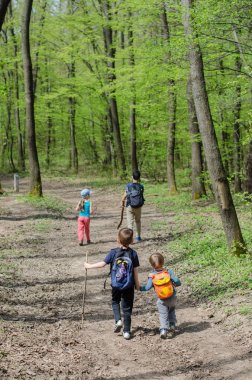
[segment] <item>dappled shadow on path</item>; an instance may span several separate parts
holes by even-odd
[[[110,380],[150,380],[159,379],[170,378],[174,376],[178,376],[184,374],[189,374],[191,379],[192,371],[194,372],[193,377],[195,379],[202,379],[209,378],[209,370],[211,374],[213,370],[216,374],[217,368],[221,372],[223,367],[229,364],[235,365],[236,362],[240,361],[244,361],[252,358],[252,352],[248,352],[247,354],[243,355],[233,356],[226,358],[221,358],[218,360],[214,360],[204,363],[203,361],[201,362],[196,359],[188,363],[178,365],[175,369],[155,370],[141,373],[119,376],[121,375],[116,375],[116,377],[109,377]],[[247,379],[249,379],[251,374],[251,369],[246,369],[241,371],[232,377],[228,376],[228,379],[238,379],[238,374],[248,375]],[[102,376],[98,376],[93,378],[93,380],[107,380],[107,377]],[[220,378],[223,378],[222,374]]]

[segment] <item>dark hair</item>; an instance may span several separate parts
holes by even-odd
[[[134,170],[132,176],[134,180],[139,180],[140,178],[140,171],[138,170]]]
[[[164,264],[164,259],[163,255],[159,253],[154,253],[156,254],[153,254],[149,257],[149,261],[152,267],[155,268],[159,268],[163,266]]]
[[[133,239],[133,230],[128,228],[123,228],[119,230],[118,235],[118,239],[121,244],[126,247],[127,247],[132,243]]]

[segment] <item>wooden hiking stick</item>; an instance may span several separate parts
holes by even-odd
[[[117,229],[119,229],[121,225],[123,220],[124,210],[125,206],[123,205],[122,204],[121,213],[121,218],[119,223],[117,227]]]
[[[83,293],[82,308],[82,322],[81,326],[83,326],[85,309],[84,310],[85,306],[86,293],[87,283],[87,270],[85,267],[85,272],[84,289]],[[86,253],[86,262],[88,262],[88,250]]]

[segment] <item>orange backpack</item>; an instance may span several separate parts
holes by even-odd
[[[172,282],[170,276],[170,275],[167,270],[163,270],[160,272],[158,272],[154,274],[150,274],[154,287],[156,293],[159,299],[165,299],[169,298],[173,295],[174,291]]]

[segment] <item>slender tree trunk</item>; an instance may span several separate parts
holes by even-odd
[[[0,3],[0,31],[2,30],[2,26],[4,21],[8,6],[10,2],[10,0],[1,0]],[[0,194],[2,194],[4,192],[1,185],[1,181],[0,183]]]
[[[52,135],[52,130],[53,126],[51,112],[51,101],[49,100],[48,99],[46,103],[47,111],[47,134],[46,153],[46,163],[48,170],[50,167],[51,159],[51,155]],[[50,84],[49,75],[48,64],[48,60],[46,57],[45,61],[46,77],[46,92],[47,96],[49,95],[51,91]]]
[[[240,132],[240,124],[241,102],[241,87],[240,83],[237,83],[235,93],[236,95],[234,111],[234,188],[235,192],[240,192],[242,191],[241,182],[241,155]],[[241,60],[239,56],[237,56],[236,60],[236,64],[237,76],[239,76],[241,70],[242,64]],[[239,54],[239,50],[238,49],[237,53]]]
[[[114,137],[116,150],[120,164],[120,167],[123,175],[126,171],[126,164],[121,137],[120,127],[115,89],[116,76],[115,73],[115,58],[116,50],[113,44],[113,31],[111,25],[112,17],[111,8],[110,4],[108,0],[99,0],[102,12],[106,18],[107,22],[103,29],[104,43],[107,56],[108,82],[110,85],[110,91],[108,95],[110,108],[110,115],[113,128]]]
[[[187,95],[189,114],[189,128],[191,136],[192,161],[191,165],[192,167],[192,199],[196,200],[207,194],[206,193],[204,183],[201,176],[203,171],[202,148],[202,143],[200,138],[200,134],[196,112],[193,98],[192,93],[191,82],[190,77],[188,81],[187,91]]]
[[[226,127],[224,123],[225,118],[224,117],[224,111],[222,103],[220,101],[219,106],[219,113],[220,123],[222,127],[221,135],[222,149],[223,154],[222,155],[224,167],[227,174],[228,175],[230,171],[229,164],[230,166],[230,159],[231,159],[229,150],[228,146],[229,138],[229,134]],[[221,75],[220,84],[219,82],[218,89],[218,95],[220,99],[223,97],[223,89],[221,81],[222,78],[224,78],[224,68],[223,59],[220,59],[218,63],[219,68]]]
[[[130,108],[130,120],[131,140],[131,161],[132,171],[138,170],[137,152],[136,133],[136,93],[135,89],[134,70],[135,62],[133,46],[133,34],[132,25],[130,24],[129,28],[128,37],[130,53],[130,57],[129,59],[132,72],[131,75],[131,90],[132,98]],[[129,19],[131,19],[131,14],[129,14]]]
[[[175,175],[175,146],[176,116],[176,109],[177,105],[176,96],[176,89],[175,82],[172,78],[168,82],[168,119],[169,117],[168,126],[167,149],[167,176],[168,186],[170,194],[177,194],[177,189]],[[164,2],[162,5],[161,16],[162,34],[166,44],[168,44],[168,51],[166,61],[167,59],[168,64],[171,58],[170,45],[170,33],[165,4]]]
[[[10,30],[13,42],[14,58],[15,58],[14,69],[14,75],[15,97],[15,119],[17,132],[18,146],[18,164],[19,170],[24,171],[25,171],[25,158],[23,144],[23,140],[20,121],[20,114],[19,103],[20,99],[19,92],[19,68],[17,58],[18,49],[15,32],[13,27],[12,26]],[[10,11],[10,15],[11,19],[13,18],[12,11],[12,6],[10,3],[9,9]]]
[[[76,109],[76,97],[72,96],[68,98],[69,112],[69,117],[70,139],[70,166],[77,174],[78,170],[78,153],[76,143],[76,127],[75,123]],[[75,64],[73,61],[72,63],[68,65],[68,77],[71,78],[75,78]]]
[[[33,0],[27,0],[24,2],[24,6],[22,18],[22,53],[23,57],[24,77],[25,92],[26,108],[26,123],[29,153],[30,177],[30,195],[42,196],[42,186],[39,163],[36,144],[35,122],[34,111],[34,97],[33,88],[32,65],[30,51],[30,20],[32,8]]]
[[[229,249],[234,253],[238,255],[246,252],[245,245],[240,228],[229,185],[223,165],[220,153],[210,110],[204,75],[203,62],[199,44],[193,40],[194,33],[193,32],[191,12],[192,0],[181,0],[184,12],[183,22],[186,35],[188,39],[189,49],[189,55],[191,70],[192,89],[196,112],[203,143],[207,164],[214,192],[219,209]]]
[[[33,75],[34,97],[36,93],[37,84],[39,69],[39,49],[40,47],[43,34],[43,30],[45,21],[45,15],[47,4],[47,0],[44,0],[44,2],[42,6],[42,14],[40,18],[39,25],[39,39],[36,48],[35,60],[34,64]]]

